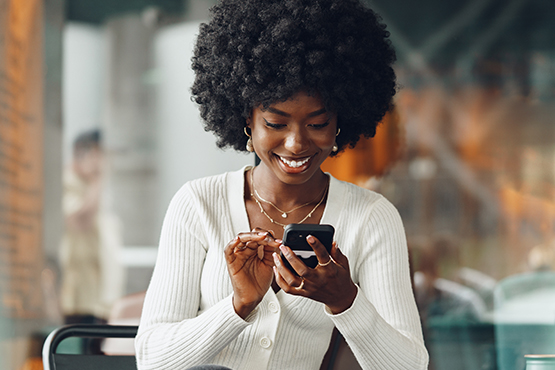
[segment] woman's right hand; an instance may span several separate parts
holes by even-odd
[[[270,232],[257,228],[250,232],[239,233],[225,248],[224,252],[234,292],[233,297],[233,302],[234,308],[237,314],[244,319],[249,315],[263,298],[270,287],[273,279],[273,269],[274,263],[272,255],[279,247],[282,241],[274,239]]]

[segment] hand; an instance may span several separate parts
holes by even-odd
[[[307,241],[314,251],[319,262],[318,266],[313,269],[305,265],[293,252],[289,247],[281,245],[280,249],[299,276],[295,276],[292,272],[283,265],[281,257],[277,253],[273,254],[275,266],[274,273],[277,284],[286,292],[290,294],[303,296],[325,304],[333,314],[341,313],[351,306],[357,294],[357,288],[350,276],[349,265],[346,256],[342,254],[334,241],[330,254],[318,239],[309,235]]]
[[[226,261],[234,292],[233,297],[233,303],[236,313],[244,319],[247,317],[263,298],[270,287],[273,279],[273,275],[272,268],[274,264],[272,255],[278,248],[281,242],[280,240],[276,240],[270,232],[257,228],[252,231],[238,234],[225,248],[224,252]]]

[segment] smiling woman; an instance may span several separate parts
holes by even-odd
[[[428,360],[410,282],[407,247],[401,220],[395,208],[381,195],[335,179],[320,168],[325,159],[356,143],[361,136],[373,137],[378,123],[390,107],[395,90],[395,76],[391,65],[396,57],[387,39],[388,35],[375,13],[356,0],[224,0],[213,8],[211,22],[201,25],[193,59],[196,76],[192,91],[207,129],[217,134],[219,146],[256,153],[261,161],[258,166],[186,183],[171,201],[164,223],[156,267],[147,293],[136,344],[139,369],[171,369],[213,364],[235,369],[318,369],[326,352],[334,327],[342,333],[362,368],[426,369]],[[287,223],[328,224],[336,228],[335,239],[329,251],[314,235],[305,237],[319,263],[313,268],[307,266],[281,241]],[[295,270],[289,271],[283,259]]]
[[[251,130],[254,149],[262,161],[259,171],[266,176],[270,176],[269,181],[280,179],[285,182],[292,182],[296,184],[311,180],[317,188],[328,180],[323,181],[322,176],[314,178],[314,174],[318,172],[321,164],[331,153],[335,141],[337,126],[337,116],[326,110],[319,96],[311,96],[304,92],[299,92],[285,102],[273,104],[267,109],[260,107],[254,108],[251,115],[247,120],[247,127]]]

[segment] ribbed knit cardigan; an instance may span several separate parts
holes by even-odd
[[[423,342],[420,323],[411,287],[406,239],[400,216],[394,207],[381,195],[331,177],[328,200],[320,223],[332,224],[336,228],[335,240],[349,261],[352,278],[359,288],[356,298],[351,308],[337,315],[331,314],[322,303],[270,289],[255,310],[244,320],[236,314],[232,305],[232,288],[224,257],[223,249],[237,234],[251,229],[244,202],[244,174],[246,167],[238,171],[192,181],[185,184],[172,199],[163,224],[157,260],[145,301],[138,334],[135,343],[139,369],[183,369],[200,364],[220,364],[236,370],[284,369],[303,370],[318,369],[328,347],[334,325],[341,332],[363,369],[427,369],[428,355]]]

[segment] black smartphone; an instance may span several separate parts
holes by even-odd
[[[289,224],[284,228],[283,244],[287,246],[309,267],[314,268],[318,265],[318,261],[314,251],[305,238],[309,235],[311,235],[318,239],[325,247],[329,253],[331,250],[335,230],[334,230],[333,226],[325,224]],[[281,253],[282,260],[285,266],[291,270],[295,274],[297,274],[283,254]]]

